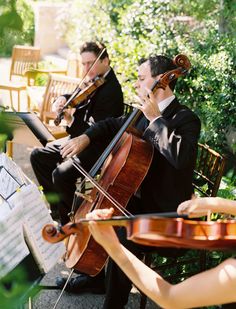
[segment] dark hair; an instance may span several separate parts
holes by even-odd
[[[165,56],[161,55],[151,55],[147,58],[143,58],[139,61],[139,65],[141,65],[143,63],[148,61],[150,65],[151,75],[153,77],[155,77],[166,72],[177,68],[175,64],[174,65],[173,60]],[[175,86],[177,80],[173,80],[169,85],[169,87],[173,90]]]
[[[98,56],[103,49],[104,48],[106,48],[104,44],[99,42],[85,42],[80,48],[80,54],[82,54],[84,52],[91,52]],[[109,57],[106,49],[101,56],[100,59],[110,58]]]

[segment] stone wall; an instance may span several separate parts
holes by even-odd
[[[58,49],[63,48],[67,45],[60,36],[59,29],[58,31],[59,23],[58,17],[61,12],[65,8],[65,4],[61,3],[59,4],[55,3],[37,2],[33,6],[35,17],[35,40],[34,45],[41,47],[41,53],[42,57],[47,54],[52,54],[57,53]]]

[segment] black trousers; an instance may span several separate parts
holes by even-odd
[[[103,309],[124,309],[128,301],[129,294],[131,290],[132,286],[132,282],[130,280],[111,258],[110,258],[108,262],[106,274],[106,295],[104,304]],[[127,240],[125,228],[119,228],[117,231],[117,235],[122,245],[130,251],[139,258],[142,258],[143,253],[147,252],[154,251],[161,256],[168,257],[174,257],[181,256],[185,254],[187,250],[186,249],[166,248],[160,248],[148,246],[139,245],[129,240]],[[141,209],[142,207],[140,199],[133,196],[129,202],[127,209],[133,214],[142,212]]]
[[[57,194],[57,201],[55,204],[50,203],[52,208],[57,209],[60,215],[62,225],[66,224],[69,220],[67,215],[71,210],[73,200],[76,187],[76,181],[81,175],[79,171],[74,167],[70,159],[63,160],[60,154],[61,145],[70,138],[66,137],[47,144],[46,147],[33,149],[30,159],[32,167],[39,183],[43,187],[45,195],[49,197],[51,193]],[[99,157],[103,150],[95,145],[89,147],[78,156],[78,158],[86,171],[89,171]]]
[[[106,296],[104,304],[103,309],[124,309],[128,301],[129,294],[131,290],[132,286],[132,282],[130,280],[111,258],[110,258],[108,262],[106,274]],[[139,245],[131,241],[127,240],[126,236],[126,232],[124,228],[120,228],[117,234],[121,243],[138,258],[142,257],[143,253],[147,252],[154,251],[161,256],[168,257],[174,257],[184,255],[187,249],[163,248],[159,248]]]
[[[130,291],[132,287],[132,283],[129,279],[111,258],[110,258],[108,262],[106,274],[106,296],[104,304],[102,309],[123,309],[127,303]],[[122,244],[129,250],[138,257],[141,257],[142,250],[147,250],[148,246],[147,248],[139,246],[132,242],[126,239],[126,233],[124,228],[120,228],[118,232],[118,236]]]

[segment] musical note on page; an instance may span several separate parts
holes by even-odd
[[[25,242],[23,234],[23,226],[22,226],[24,214],[21,208],[16,207],[13,211],[12,209],[11,212],[3,217],[0,217],[0,242],[1,246],[0,255],[0,278],[4,276],[9,272],[17,265],[30,253],[28,248]]]
[[[7,202],[2,199],[0,199],[0,221],[3,220],[3,219],[11,214],[11,210],[10,206]]]
[[[31,184],[21,188],[22,189],[13,196],[10,200],[11,205],[14,205],[14,207],[21,207],[24,211],[24,219],[23,225],[25,233],[26,240],[36,261],[38,262],[39,266],[45,273],[49,271],[57,262],[62,256],[65,252],[65,247],[63,243],[53,244],[53,245],[45,241],[42,237],[42,230],[43,226],[49,223],[53,223],[52,217],[50,216],[49,211],[44,200],[44,195],[40,192],[35,184]]]
[[[4,167],[6,171],[8,171],[11,175],[19,184],[21,186],[28,183],[28,179],[27,178],[24,174],[22,170],[17,165],[13,160],[4,153],[0,153],[0,166]]]
[[[2,196],[2,198],[6,200],[14,193],[15,193],[20,186],[20,185],[12,175],[2,166],[0,166],[0,196]]]

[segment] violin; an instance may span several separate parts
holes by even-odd
[[[223,250],[236,248],[236,220],[230,220],[204,221],[193,220],[189,220],[178,217],[179,218],[167,218],[166,215],[171,216],[172,213],[168,214],[162,213],[163,214],[143,215],[139,215],[131,217],[126,217],[120,216],[109,219],[103,219],[93,220],[101,224],[106,224],[114,226],[122,226],[126,228],[127,232],[127,238],[132,241],[139,244],[157,247],[169,247],[194,249]],[[52,243],[55,243],[61,241],[72,234],[77,233],[79,234],[88,224],[89,220],[80,219],[77,223],[69,223],[57,230],[55,226],[49,224],[44,227],[42,233],[44,239]]]
[[[70,104],[71,107],[74,107],[84,101],[88,99],[88,98],[97,88],[101,86],[105,83],[105,79],[102,77],[96,77],[89,85],[79,92],[79,94],[73,98],[73,99]]]
[[[55,125],[58,126],[63,118],[64,111],[69,107],[74,107],[78,104],[86,100],[91,95],[92,95],[97,88],[104,84],[105,80],[103,77],[97,77],[87,86],[83,89],[80,89],[89,73],[93,68],[101,57],[104,52],[105,52],[106,48],[103,48],[88,71],[84,76],[77,87],[75,89],[68,100],[65,104],[62,109],[58,114],[54,122]]]
[[[77,95],[72,98],[71,100],[69,99],[55,119],[54,122],[54,123],[57,127],[60,123],[63,117],[64,110],[68,108],[68,107],[72,107],[72,108],[76,106],[82,102],[86,100],[94,93],[97,88],[101,86],[105,83],[105,79],[102,77],[96,77],[93,82],[91,82],[88,86],[81,90],[82,89],[79,90]]]

